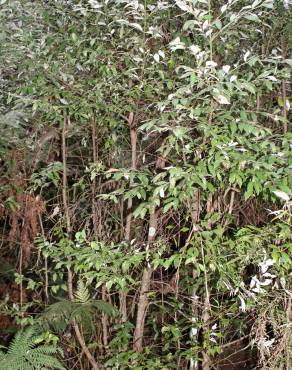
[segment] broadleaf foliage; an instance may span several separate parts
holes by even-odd
[[[65,354],[66,368],[148,369],[223,369],[228,366],[265,369],[288,369],[290,356],[288,347],[291,328],[291,223],[292,217],[291,136],[291,2],[284,0],[184,0],[166,1],[144,0],[64,0],[57,1],[0,0],[0,130],[0,227],[1,233],[0,264],[15,266],[15,283],[0,275],[0,291],[5,293],[0,303],[0,314],[5,316],[3,323],[20,326],[39,325],[56,331]]]

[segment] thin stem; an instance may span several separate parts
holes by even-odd
[[[148,299],[147,294],[150,288],[151,277],[153,270],[149,263],[147,268],[145,268],[143,272],[141,283],[140,293],[138,301],[136,323],[134,332],[133,345],[134,350],[138,352],[143,352],[143,339],[145,324],[146,314],[148,306]],[[147,252],[151,247],[156,238],[157,232],[158,218],[160,211],[154,207],[150,211],[149,227],[148,231]],[[165,158],[162,156],[158,156],[156,160],[156,169],[163,169],[165,166]],[[167,136],[164,140],[163,145],[167,139]]]
[[[48,285],[49,287],[48,270],[48,265],[47,256],[44,257],[45,269],[45,303],[47,306],[49,302]],[[42,219],[40,214],[38,215],[39,219],[40,227],[41,227],[42,237],[45,238],[45,234]]]
[[[213,58],[213,42],[211,34],[210,33],[209,39],[210,55],[210,59],[212,62]],[[211,23],[211,16],[212,18],[211,9],[211,0],[208,0],[208,7],[209,19],[209,23]]]
[[[66,112],[64,112],[64,122],[62,132],[62,151],[63,171],[63,175],[62,182],[63,186],[62,191],[64,212],[67,229],[68,237],[71,238],[71,224],[68,204],[67,191],[67,155],[66,140],[67,128],[69,120],[67,116]],[[99,366],[90,352],[85,342],[78,325],[74,319],[73,326],[76,337],[82,349],[91,365],[94,370],[99,370],[101,366]],[[70,301],[74,302],[73,285],[73,276],[70,265],[71,265],[71,259],[72,258],[68,257],[67,262],[67,269],[68,273],[67,277],[68,297]]]
[[[283,131],[285,135],[288,131],[287,114],[287,96],[286,81],[284,80],[282,80],[281,86],[282,94],[283,106],[282,113],[284,120]],[[281,51],[282,60],[284,61],[286,57],[286,47],[285,38],[283,34],[281,37],[281,45],[282,53]]]
[[[201,244],[201,253],[202,261],[204,268],[204,273],[205,293],[205,297],[203,309],[202,318],[204,325],[204,343],[206,339],[206,334],[205,334],[207,327],[208,329],[208,324],[210,317],[210,296],[208,284],[208,275],[206,266],[205,261],[205,255],[204,251],[203,244]],[[208,354],[205,349],[202,352],[203,359],[202,368],[204,370],[209,370],[210,368],[210,359]]]

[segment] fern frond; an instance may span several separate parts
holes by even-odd
[[[74,321],[81,324],[86,331],[91,331],[95,327],[94,322],[94,318],[97,312],[105,313],[110,316],[115,316],[117,311],[112,305],[102,300],[91,300],[90,294],[88,289],[82,280],[78,280],[77,290],[74,296],[76,300],[73,302],[66,300],[61,301],[53,304],[48,307],[42,317],[45,323],[58,332],[64,331],[68,325]]]
[[[96,310],[106,314],[113,317],[116,316],[117,312],[116,308],[112,305],[109,303],[102,300],[94,300],[90,302],[91,306]]]
[[[0,352],[0,370],[47,370],[51,369],[66,370],[56,357],[62,351],[54,345],[36,344],[36,330],[33,326],[27,329],[19,331],[10,345],[6,353]]]
[[[84,283],[83,280],[79,280],[77,284],[77,290],[75,294],[75,301],[79,303],[85,303],[89,302],[90,298],[90,294],[88,289]]]
[[[58,332],[60,332],[64,331],[70,322],[71,321],[72,313],[74,309],[74,304],[71,302],[67,300],[63,300],[50,305],[49,305],[45,311],[42,316],[42,319],[52,327]]]
[[[93,320],[94,316],[94,312],[90,303],[86,304],[79,304],[75,303],[74,305],[74,309],[72,313],[72,320],[74,320],[78,323],[79,323],[84,327],[85,331],[89,331],[94,328],[94,322]]]

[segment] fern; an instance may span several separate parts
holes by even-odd
[[[75,298],[76,302],[81,303],[88,303],[90,300],[90,295],[88,290],[86,286],[82,280],[79,280],[77,286],[77,290],[75,294]]]
[[[0,370],[46,370],[53,369],[66,370],[64,367],[55,356],[61,353],[61,350],[54,345],[36,344],[36,330],[33,326],[27,329],[19,331],[10,345],[6,353],[0,351]]]
[[[43,315],[43,320],[57,331],[64,331],[68,325],[74,321],[83,325],[86,330],[90,330],[94,328],[94,324],[93,320],[94,316],[98,311],[106,314],[110,316],[115,316],[117,310],[112,305],[102,300],[92,300],[88,289],[82,280],[78,281],[77,290],[74,295],[75,301],[73,302],[66,300],[62,300],[53,304],[48,307]]]

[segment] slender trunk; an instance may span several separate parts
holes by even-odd
[[[204,340],[203,344],[203,348],[201,352],[203,360],[202,363],[202,370],[210,370],[210,359],[205,347],[205,344],[208,339],[207,332],[208,334],[208,325],[210,317],[210,297],[208,285],[208,276],[206,267],[205,262],[205,255],[203,245],[201,245],[201,255],[202,263],[204,266],[205,293],[205,295],[201,318],[203,322],[203,336]],[[194,232],[198,230],[197,224],[200,219],[201,206],[200,201],[200,194],[199,190],[196,190],[189,206],[192,222],[192,231]],[[196,322],[197,321],[198,309],[197,302],[198,304],[197,290],[195,286],[192,293],[192,303],[193,321]],[[207,213],[213,213],[213,198],[211,193],[209,193],[207,201]],[[189,368],[191,370],[198,370],[198,362],[195,360],[191,360]],[[192,271],[192,276],[195,281],[198,275],[198,273],[194,267]],[[211,227],[213,223],[209,222],[209,227]],[[190,238],[191,240],[191,233]]]
[[[192,238],[194,232],[198,231],[197,223],[199,222],[200,218],[201,207],[200,196],[200,192],[197,188],[195,191],[194,189],[194,194],[190,204],[188,205],[192,221],[192,228],[188,239],[186,244],[189,244]],[[192,321],[195,325],[198,321],[198,304],[197,287],[198,286],[194,285],[191,298],[192,302]],[[189,370],[198,370],[198,359],[191,359],[190,361]],[[191,338],[194,343],[198,340],[197,335],[198,328],[194,326],[191,332]],[[198,272],[194,267],[192,270],[192,277],[194,282],[198,279]]]
[[[67,157],[66,140],[67,128],[69,119],[66,113],[64,113],[64,123],[62,133],[62,149],[63,171],[63,184],[62,191],[63,203],[66,225],[68,236],[70,238],[72,233],[68,203],[67,192]],[[78,325],[74,319],[73,326],[76,337],[82,349],[91,365],[94,370],[99,370],[101,366],[99,366],[90,352],[85,342],[81,332]],[[67,277],[68,297],[70,301],[74,301],[73,286],[73,276],[70,265],[71,265],[71,259],[72,258],[68,257],[67,269],[68,273]]]
[[[134,334],[133,347],[135,351],[139,352],[143,352],[143,341],[145,322],[146,315],[148,304],[148,299],[147,294],[149,290],[152,273],[152,268],[145,268],[143,272],[141,284],[140,293],[138,304],[136,323]]]
[[[145,324],[146,314],[148,306],[148,299],[147,294],[150,288],[151,277],[153,270],[149,264],[144,269],[141,282],[140,294],[138,301],[136,323],[134,332],[133,345],[134,350],[138,352],[143,352],[143,340]],[[158,209],[153,208],[150,214],[148,234],[147,247],[147,251],[150,249],[156,237],[159,211]],[[162,156],[158,156],[156,163],[156,169],[163,169],[165,166],[165,158]],[[168,139],[165,137],[164,142]]]
[[[256,103],[256,112],[259,113],[261,105],[261,98],[259,93],[257,94]]]
[[[192,321],[195,325],[198,322],[198,301],[197,290],[198,288],[195,284],[192,293],[191,299],[192,301]],[[190,362],[189,370],[198,370],[199,366],[198,360],[196,359],[191,359]],[[198,340],[197,334],[198,330],[196,326],[192,327],[191,335],[191,339],[195,344]],[[196,281],[198,277],[198,273],[194,267],[192,270],[192,277],[194,282]]]
[[[134,122],[134,116],[132,112],[131,112],[128,117],[128,121],[130,128],[131,150],[131,168],[132,170],[136,170],[137,166],[137,133]],[[132,220],[132,199],[128,198],[127,211],[127,216],[125,230],[125,239],[126,241],[130,241],[130,237]],[[132,179],[130,185],[132,185]]]
[[[47,306],[49,303],[49,295],[48,290],[49,286],[48,269],[48,263],[46,255],[44,258],[45,270],[45,283],[44,287],[45,297],[45,305]],[[39,217],[39,221],[42,235],[43,238],[45,238],[45,234],[42,219],[40,214],[37,216]]]
[[[133,112],[130,112],[128,118],[128,122],[130,130],[131,150],[131,169],[136,171],[137,167],[137,133],[135,121],[135,117]],[[125,240],[130,243],[131,237],[132,215],[132,206],[133,206],[131,197],[129,198],[127,204],[127,213],[125,229]],[[119,294],[120,306],[120,310],[121,322],[127,322],[127,296],[126,292],[122,291]],[[129,82],[129,89],[132,85],[131,79]],[[130,186],[131,186],[133,182],[131,179]]]
[[[287,302],[286,309],[287,324],[290,325],[291,323],[292,316],[291,313],[292,302],[291,297],[289,297]],[[289,346],[287,346],[286,353],[286,363],[287,369],[291,368],[291,354]]]
[[[210,317],[210,298],[208,284],[208,277],[206,267],[204,272],[205,276],[205,298],[203,308],[202,318],[204,330],[203,329],[204,339],[204,346],[207,338],[208,339],[206,335],[206,332],[208,332],[208,324]],[[210,358],[206,350],[206,348],[204,348],[202,352],[203,361],[202,366],[202,370],[209,370],[210,368]],[[203,246],[202,248],[202,255],[204,256]],[[205,267],[205,262],[204,265]]]
[[[284,134],[286,134],[288,130],[287,115],[287,93],[286,82],[287,81],[283,80],[282,81],[281,87],[282,93],[283,106],[282,113],[284,120],[283,130]],[[281,37],[281,45],[282,53],[281,51],[282,59],[283,60],[285,60],[286,56],[286,49],[285,38],[283,34]]]
[[[264,44],[265,36],[265,30],[263,26],[262,31],[262,37],[261,52],[261,56],[263,60],[265,57],[265,42]],[[256,104],[256,112],[259,113],[261,108],[261,96],[260,92],[257,93]]]
[[[134,350],[138,352],[143,352],[143,341],[145,322],[146,315],[148,304],[148,299],[147,294],[150,288],[151,277],[153,270],[150,266],[144,268],[141,283],[140,293],[138,301],[137,310],[136,324],[134,333],[133,346]],[[147,248],[149,249],[155,238],[156,233],[157,229],[158,211],[153,211],[150,216],[149,227]]]
[[[20,299],[20,303],[21,315],[22,319],[24,317],[23,306],[23,281],[21,278],[19,287]],[[19,272],[20,276],[22,275],[23,263],[23,249],[21,246],[20,251],[20,255],[19,268]]]
[[[108,340],[109,336],[108,331],[108,314],[107,316],[104,312],[102,315],[102,330],[103,344],[106,352],[108,349]],[[102,299],[103,301],[107,301],[107,294],[106,287],[104,284],[102,287]]]
[[[209,322],[211,314],[211,310],[210,297],[208,282],[208,276],[207,267],[205,263],[205,253],[203,244],[201,244],[201,253],[202,263],[204,267],[204,274],[205,292],[205,296],[202,313],[203,329],[203,336],[204,340],[202,354],[203,359],[202,366],[202,370],[210,370],[210,358],[206,350],[206,341],[208,345],[209,339],[208,333],[209,331]],[[214,211],[213,198],[211,194],[209,194],[207,204],[207,211],[210,215]],[[210,229],[212,226],[212,222],[210,222],[209,225]],[[232,195],[232,200],[233,198],[232,205],[234,200],[234,195]]]
[[[236,191],[236,189],[231,189],[230,202],[229,200],[228,211],[228,215],[225,221],[224,222],[224,226],[225,228],[228,224],[229,222],[229,215],[230,216],[232,215],[234,207]]]

